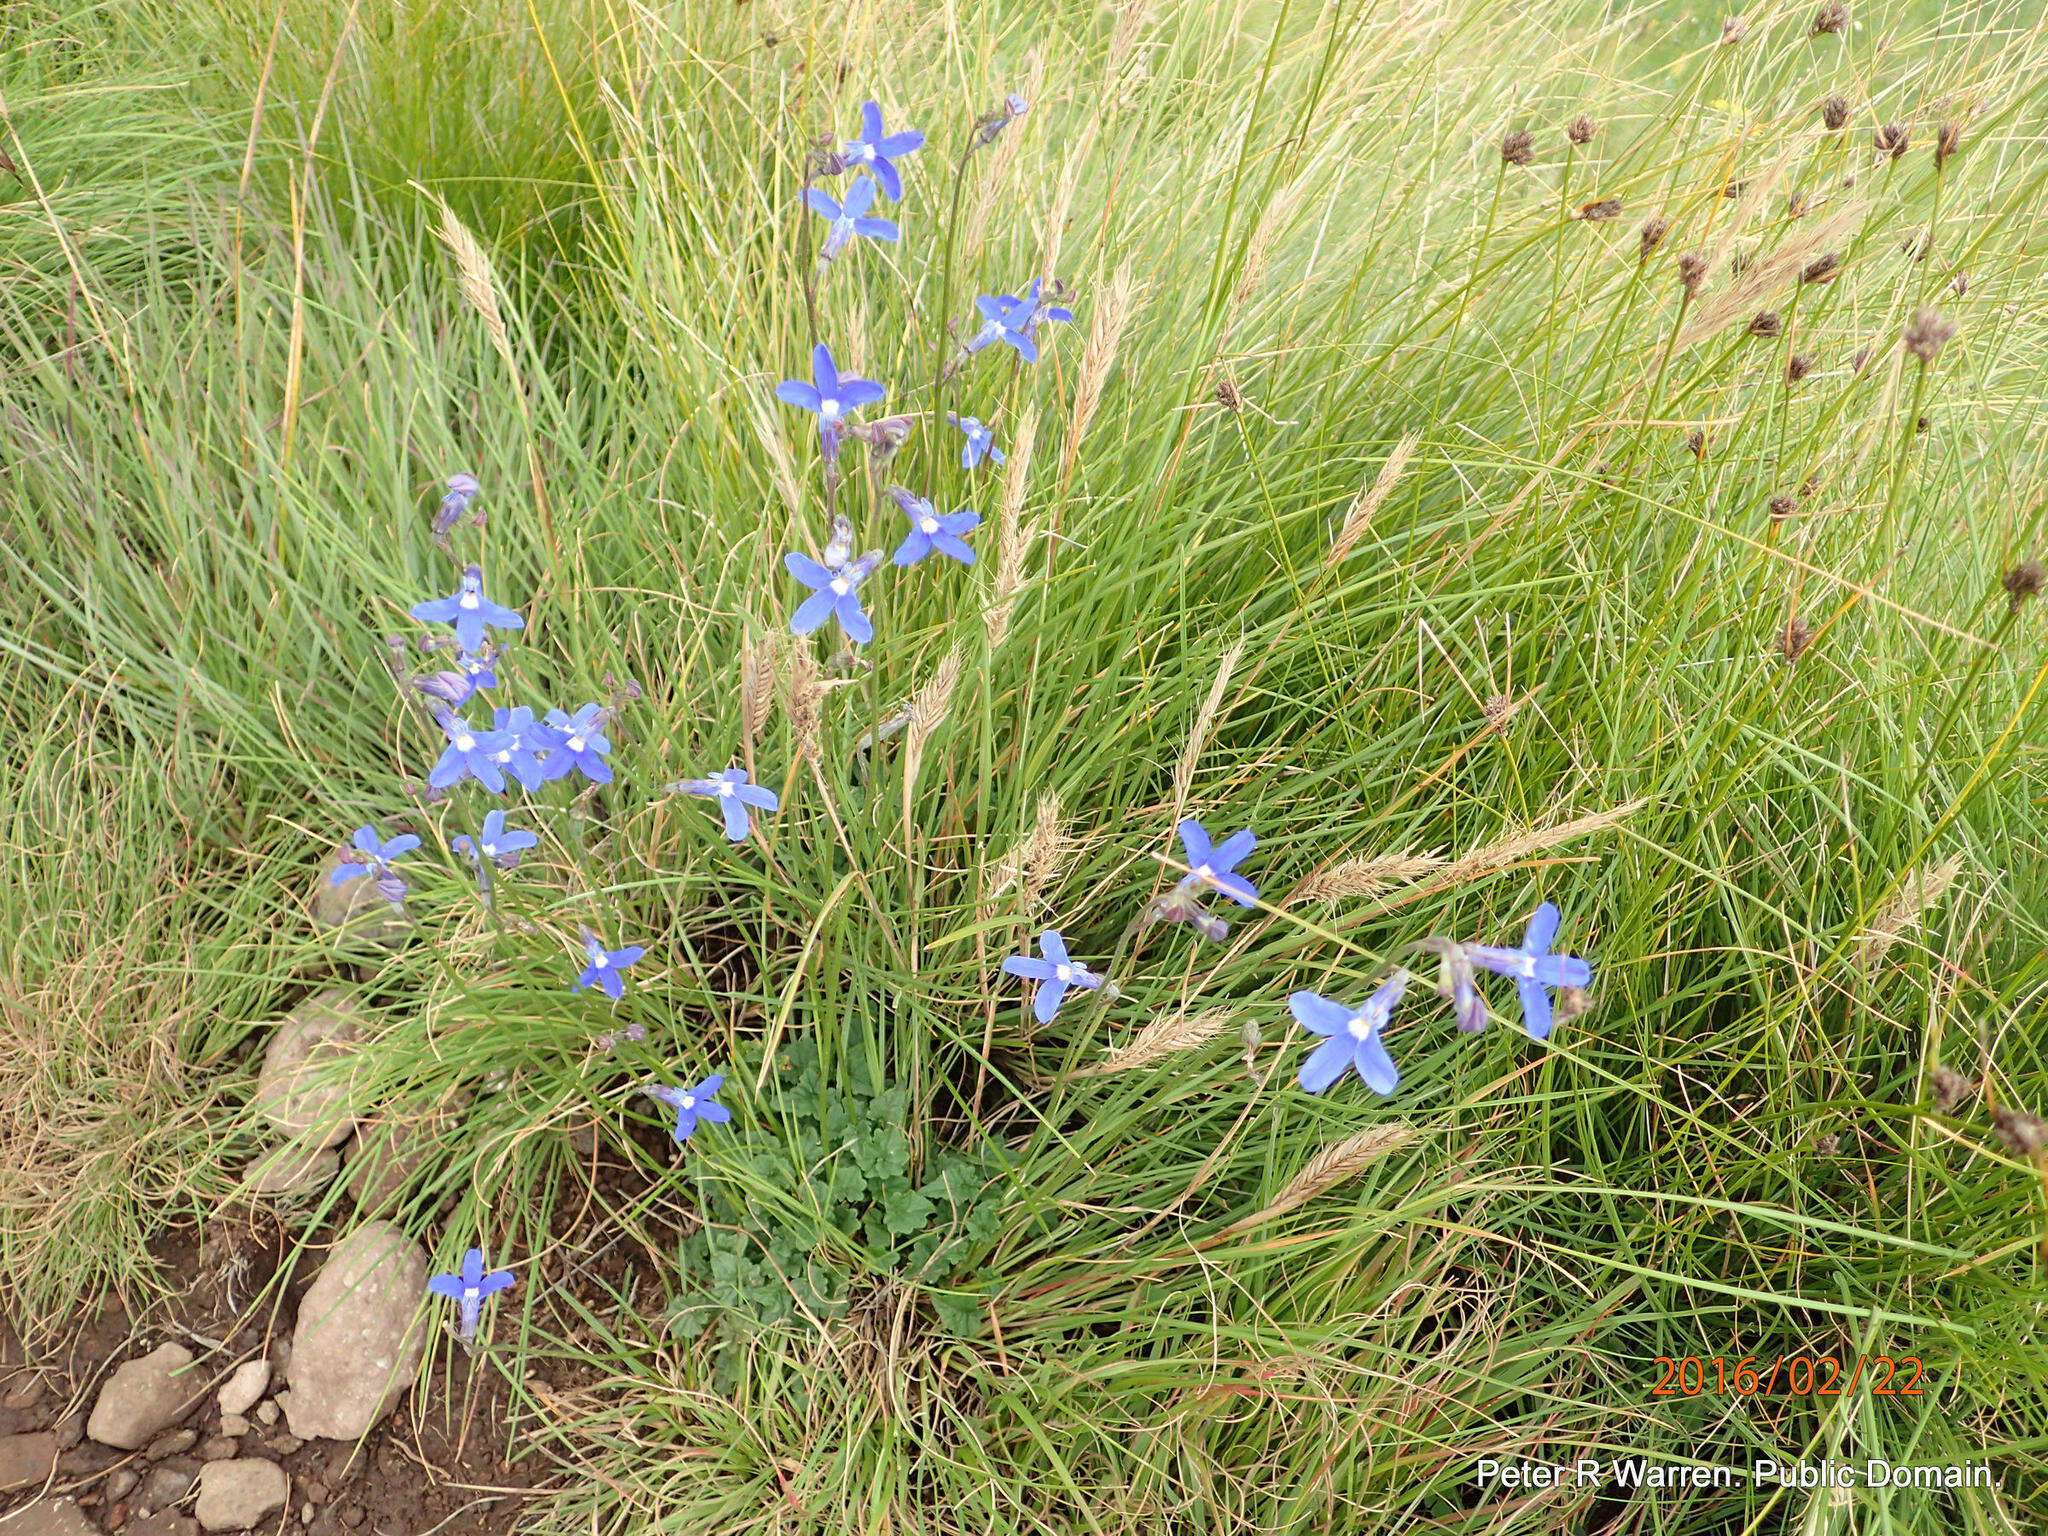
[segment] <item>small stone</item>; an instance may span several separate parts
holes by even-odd
[[[220,1388],[218,1395],[219,1406],[224,1415],[245,1415],[263,1396],[269,1385],[271,1374],[271,1366],[269,1360],[259,1357],[243,1362]]]
[[[317,1478],[307,1478],[302,1482],[301,1490],[305,1497],[315,1504],[325,1504],[330,1495],[326,1484]]]
[[[279,1129],[305,1140],[310,1147],[331,1147],[346,1139],[353,1127],[349,1085],[336,1074],[361,1040],[361,1021],[350,993],[331,987],[306,1000],[277,1025],[268,1043],[252,1105]]]
[[[361,1505],[351,1504],[341,1508],[337,1516],[343,1525],[351,1529],[359,1528],[366,1517],[366,1513]]]
[[[289,1197],[315,1194],[333,1180],[341,1166],[341,1152],[330,1146],[308,1146],[303,1142],[291,1142],[276,1148],[253,1161],[244,1173],[253,1194],[274,1197]]]
[[[83,1440],[85,1432],[85,1417],[80,1413],[73,1412],[58,1422],[54,1432],[59,1451],[67,1451],[79,1444]]]
[[[351,1441],[370,1431],[411,1384],[425,1351],[424,1302],[428,1267],[426,1253],[398,1227],[372,1219],[338,1242],[300,1303],[288,1376],[292,1390],[282,1406],[292,1435],[303,1440],[320,1436]]]
[[[132,1451],[148,1444],[157,1433],[185,1416],[196,1403],[204,1382],[199,1373],[188,1369],[194,1359],[189,1349],[167,1342],[145,1357],[123,1363],[102,1388],[85,1432],[98,1443]]]
[[[220,1432],[223,1436],[237,1438],[247,1435],[251,1430],[250,1420],[240,1414],[223,1414],[220,1423]]]
[[[73,1499],[41,1499],[8,1516],[4,1529],[8,1536],[96,1536],[96,1529]]]
[[[34,1406],[41,1398],[44,1392],[44,1383],[40,1375],[28,1374],[15,1381],[0,1399],[0,1406],[8,1410],[24,1410]]]
[[[236,1439],[223,1435],[216,1435],[207,1439],[199,1448],[199,1455],[202,1461],[209,1463],[231,1459],[238,1454],[240,1447]]]
[[[258,1459],[212,1462],[201,1469],[195,1513],[202,1528],[210,1532],[250,1529],[284,1505],[288,1496],[288,1482],[284,1471],[273,1462]]]
[[[189,1463],[179,1462],[161,1466],[149,1473],[137,1502],[144,1511],[162,1511],[176,1505],[189,1494],[198,1473]]]
[[[126,1498],[134,1489],[140,1481],[139,1473],[125,1467],[110,1474],[105,1482],[105,1494],[110,1499],[118,1500]]]
[[[58,1452],[55,1434],[48,1432],[0,1436],[0,1492],[41,1485],[47,1482],[56,1467]]]
[[[152,1440],[144,1453],[145,1459],[151,1462],[160,1462],[172,1456],[183,1454],[197,1444],[199,1437],[195,1430],[186,1429],[166,1433]]]
[[[111,1533],[121,1530],[127,1523],[129,1512],[128,1504],[117,1501],[107,1513],[103,1520],[103,1528],[106,1532]]]
[[[280,1411],[276,1402],[272,1400],[266,1400],[257,1405],[255,1415],[258,1422],[267,1427],[276,1424],[280,1415]]]
[[[273,1437],[265,1442],[265,1448],[278,1455],[290,1455],[301,1449],[305,1443],[303,1439],[288,1433]]]
[[[299,1518],[302,1525],[311,1525],[314,1517],[314,1506],[309,1503],[302,1503]]]
[[[411,918],[391,905],[377,891],[372,876],[365,874],[334,885],[331,874],[350,858],[352,850],[336,848],[322,864],[316,876],[308,914],[317,928],[335,933],[339,940],[354,947],[366,944],[392,952],[402,948],[410,941],[414,929]]]

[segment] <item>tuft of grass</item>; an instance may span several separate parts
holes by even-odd
[[[2041,552],[2043,37],[2019,0],[1857,6],[1857,28],[1814,36],[1807,5],[1720,18],[1568,1],[883,11],[823,7],[237,7],[40,12],[5,23],[0,408],[6,964],[0,971],[0,1287],[36,1321],[103,1283],[147,1287],[150,1223],[217,1204],[259,1142],[240,1106],[268,1024],[315,984],[358,986],[374,1020],[351,1090],[379,1117],[457,1102],[401,1215],[446,1258],[477,1242],[530,1280],[501,1302],[493,1366],[574,1385],[526,1391],[507,1445],[544,1444],[580,1469],[539,1518],[549,1530],[816,1531],[2026,1529],[2048,1516],[2039,1172],[1993,1121],[2046,1107],[2040,606],[2008,602],[2000,577]],[[986,353],[943,396],[997,426],[1008,470],[969,475],[929,414],[888,474],[984,517],[975,569],[892,571],[866,588],[880,638],[856,663],[791,643],[780,554],[828,535],[810,428],[772,398],[815,342],[928,413],[949,310],[1040,276],[1074,284],[1078,319],[1029,370]],[[389,676],[382,637],[452,574],[427,529],[444,476],[480,478],[491,593],[528,614],[498,697],[571,708],[631,676],[608,790],[523,804],[542,842],[485,909],[448,845],[485,807],[417,796],[440,733]],[[1401,1093],[1301,1095],[1288,989],[1356,995],[1384,956],[1428,932],[1499,941],[1549,898],[1596,972],[1590,1008],[1537,1047],[1510,1026],[1462,1039],[1424,995],[1390,1031]],[[1997,1494],[1687,1490],[1655,1502],[1568,1488],[1512,1506],[1473,1484],[1473,1460],[1785,1455],[1993,1464]],[[849,253],[816,285],[799,200],[806,146],[872,97],[932,137],[909,167],[900,244]],[[330,947],[303,912],[320,859],[362,821],[419,830],[414,944],[380,963]],[[1214,947],[1136,919],[1169,879],[1180,815],[1258,830],[1261,905]],[[1919,1395],[1656,1394],[1660,1357],[1914,1356]],[[997,964],[1048,925],[1116,983],[1038,1027]],[[659,786],[740,760],[784,799],[748,846]],[[739,1118],[672,1153],[637,1088],[718,1070]],[[619,1007],[570,991],[582,925],[649,950]],[[869,547],[900,525],[853,449],[837,500]],[[1014,86],[1032,107],[953,181],[973,116]],[[611,1243],[657,1256],[629,1291],[594,1266]],[[1931,361],[1903,339],[1930,307],[1956,327]],[[597,1124],[606,1177],[568,1133]],[[295,1219],[347,1216],[332,1190]]]

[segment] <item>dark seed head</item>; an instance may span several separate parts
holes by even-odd
[[[1896,160],[1904,154],[1910,145],[1910,134],[1906,125],[1898,120],[1882,124],[1874,131],[1873,142],[1876,149]]]
[[[1872,359],[1875,351],[1874,344],[1866,343],[1852,355],[1852,373],[1860,376],[1864,371]]]
[[[1805,189],[1796,189],[1787,196],[1787,216],[1794,219],[1802,217],[1808,212],[1810,205],[1810,195]]]
[[[1961,1102],[1975,1090],[1975,1084],[1969,1078],[1945,1066],[1937,1066],[1933,1074],[1934,1102],[1938,1112],[1945,1115],[1952,1114]]]
[[[1688,294],[1696,294],[1702,285],[1708,269],[1708,259],[1699,251],[1690,251],[1680,255],[1677,261],[1677,268],[1680,280]]]
[[[2001,584],[2008,595],[2012,612],[2016,614],[2029,601],[2038,597],[2048,585],[2048,569],[2039,561],[2026,561],[2016,566],[2004,576]]]
[[[1797,618],[1789,619],[1777,639],[1776,647],[1787,666],[1795,664],[1811,644],[1814,637],[1813,630]]]
[[[1576,146],[1586,145],[1591,140],[1597,130],[1597,126],[1588,115],[1581,113],[1566,127],[1566,134],[1570,143]]]
[[[1826,283],[1838,276],[1841,270],[1841,261],[1837,252],[1828,251],[1808,262],[1801,271],[1801,281],[1810,284]]]
[[[1813,371],[1814,361],[1809,354],[1794,353],[1788,360],[1786,371],[1788,382],[1796,383],[1807,377]]]
[[[1669,229],[1669,221],[1658,217],[1652,217],[1643,224],[1640,234],[1639,260],[1646,260],[1660,248]]]
[[[1849,25],[1849,6],[1841,0],[1827,0],[1818,10],[1813,21],[1811,35],[1816,36],[1841,33]]]
[[[1773,338],[1782,334],[1783,328],[1782,319],[1776,311],[1759,311],[1752,319],[1748,327],[1748,335],[1761,338]]]
[[[1725,199],[1738,199],[1743,193],[1747,185],[1745,180],[1731,178],[1722,185],[1721,194]]]
[[[1953,121],[1946,121],[1939,126],[1935,149],[1935,157],[1938,169],[1959,149],[1960,139],[1960,125]]]
[[[1228,378],[1219,382],[1215,390],[1215,398],[1218,403],[1234,414],[1241,414],[1245,406],[1245,399],[1236,385]]]
[[[1754,252],[1746,248],[1738,248],[1730,254],[1730,269],[1731,273],[1738,276],[1748,268],[1754,256]]]
[[[1838,94],[1830,94],[1821,105],[1821,114],[1824,126],[1828,131],[1837,131],[1843,128],[1848,118],[1850,108],[1847,99]]]
[[[1720,42],[1724,45],[1731,45],[1740,41],[1746,34],[1749,25],[1746,17],[1730,16],[1723,19]]]
[[[1792,516],[1796,510],[1796,502],[1794,496],[1781,493],[1771,497],[1769,503],[1769,515],[1774,522],[1781,522]]]
[[[1949,285],[1951,290],[1959,297],[1967,295],[1970,283],[1968,272],[1958,271],[1952,279]]]
[[[1622,203],[1619,198],[1611,197],[1587,202],[1577,210],[1576,217],[1581,220],[1591,222],[1607,221],[1618,217],[1622,210]]]
[[[1505,135],[1500,144],[1500,154],[1503,162],[1508,165],[1527,166],[1534,162],[1534,134],[1527,130],[1516,130]]]
[[[1993,1125],[2000,1141],[2014,1156],[2036,1157],[2048,1148],[2048,1123],[2024,1111],[2000,1105],[1993,1113]]]
[[[1695,428],[1688,431],[1686,438],[1686,446],[1696,459],[1703,460],[1706,443],[1706,436],[1702,429]]]
[[[1801,499],[1808,499],[1816,493],[1820,486],[1820,477],[1817,471],[1809,474],[1801,483],[1798,493]]]
[[[1903,333],[1903,343],[1906,351],[1924,364],[1931,365],[1938,357],[1942,349],[1955,333],[1955,325],[1931,308],[1921,308],[1909,321]]]

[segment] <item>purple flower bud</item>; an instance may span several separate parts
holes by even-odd
[[[450,546],[448,536],[461,519],[481,489],[475,477],[465,473],[456,473],[446,480],[446,493],[434,517],[432,524],[432,535],[436,543],[445,550]],[[473,519],[480,527],[484,519],[481,512]]]

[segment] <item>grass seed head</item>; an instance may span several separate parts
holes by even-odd
[[[1800,277],[1801,283],[1814,284],[1828,283],[1839,276],[1842,269],[1841,260],[1837,252],[1827,251],[1810,261],[1801,270]]]
[[[1668,219],[1653,216],[1644,223],[1639,234],[1639,260],[1644,262],[1662,246],[1670,227]]]
[[[1779,493],[1771,497],[1769,503],[1769,515],[1774,522],[1783,522],[1795,513],[1797,505],[1795,498],[1789,494]]]
[[[1894,120],[1881,125],[1873,133],[1874,147],[1880,152],[1886,154],[1893,160],[1900,159],[1910,146],[1910,133],[1908,127],[1902,122]]]
[[[1813,21],[1810,35],[1815,36],[1839,34],[1847,28],[1850,18],[1849,6],[1841,0],[1827,0],[1817,11]]]
[[[1956,329],[1953,323],[1928,306],[1917,311],[1907,325],[1903,333],[1902,340],[1905,350],[1926,365],[1934,364],[1944,347],[1953,337]]]
[[[1935,149],[1935,157],[1937,168],[1941,168],[1960,146],[1960,125],[1953,121],[1944,121],[1938,128]]]
[[[1709,268],[1709,260],[1701,251],[1687,251],[1679,256],[1676,264],[1680,281],[1688,295],[1696,295],[1703,284]]]
[[[2048,1149],[2048,1122],[2023,1110],[2001,1105],[1993,1111],[1994,1130],[2007,1151],[2016,1156],[2038,1159]]]
[[[1587,114],[1581,113],[1566,127],[1566,135],[1570,143],[1576,146],[1582,146],[1590,142],[1597,130],[1597,125]]]
[[[1938,1065],[1933,1074],[1934,1100],[1937,1111],[1945,1115],[1953,1114],[1962,1101],[1975,1091],[1976,1084],[1967,1077],[1945,1066]]]
[[[2038,598],[2048,584],[2048,569],[2039,561],[2029,560],[2014,566],[2002,579],[2001,585],[2008,595],[2011,612],[2017,614],[2027,602]]]
[[[1780,655],[1788,666],[1795,665],[1814,639],[1814,631],[1796,617],[1788,620],[1776,643]]]
[[[1840,131],[1845,125],[1849,115],[1850,107],[1846,98],[1839,94],[1831,94],[1822,102],[1820,110],[1824,127],[1830,131]]]
[[[1706,435],[1703,429],[1695,428],[1688,431],[1686,437],[1686,446],[1696,459],[1703,460],[1706,443]]]
[[[1581,220],[1589,222],[1599,222],[1611,220],[1618,217],[1622,210],[1622,201],[1617,197],[1608,197],[1584,203],[1577,211],[1575,216]]]
[[[1747,329],[1750,336],[1761,338],[1775,338],[1783,334],[1783,324],[1781,316],[1775,311],[1763,310],[1753,316]]]
[[[1786,370],[1787,381],[1791,383],[1799,382],[1809,376],[1814,366],[1814,360],[1809,354],[1795,353],[1788,360]]]
[[[1728,16],[1723,19],[1720,42],[1724,46],[1730,46],[1740,42],[1747,33],[1749,26],[1748,18],[1741,16]]]
[[[1499,145],[1500,156],[1504,164],[1527,167],[1534,162],[1534,134],[1527,130],[1514,130],[1504,136]]]

